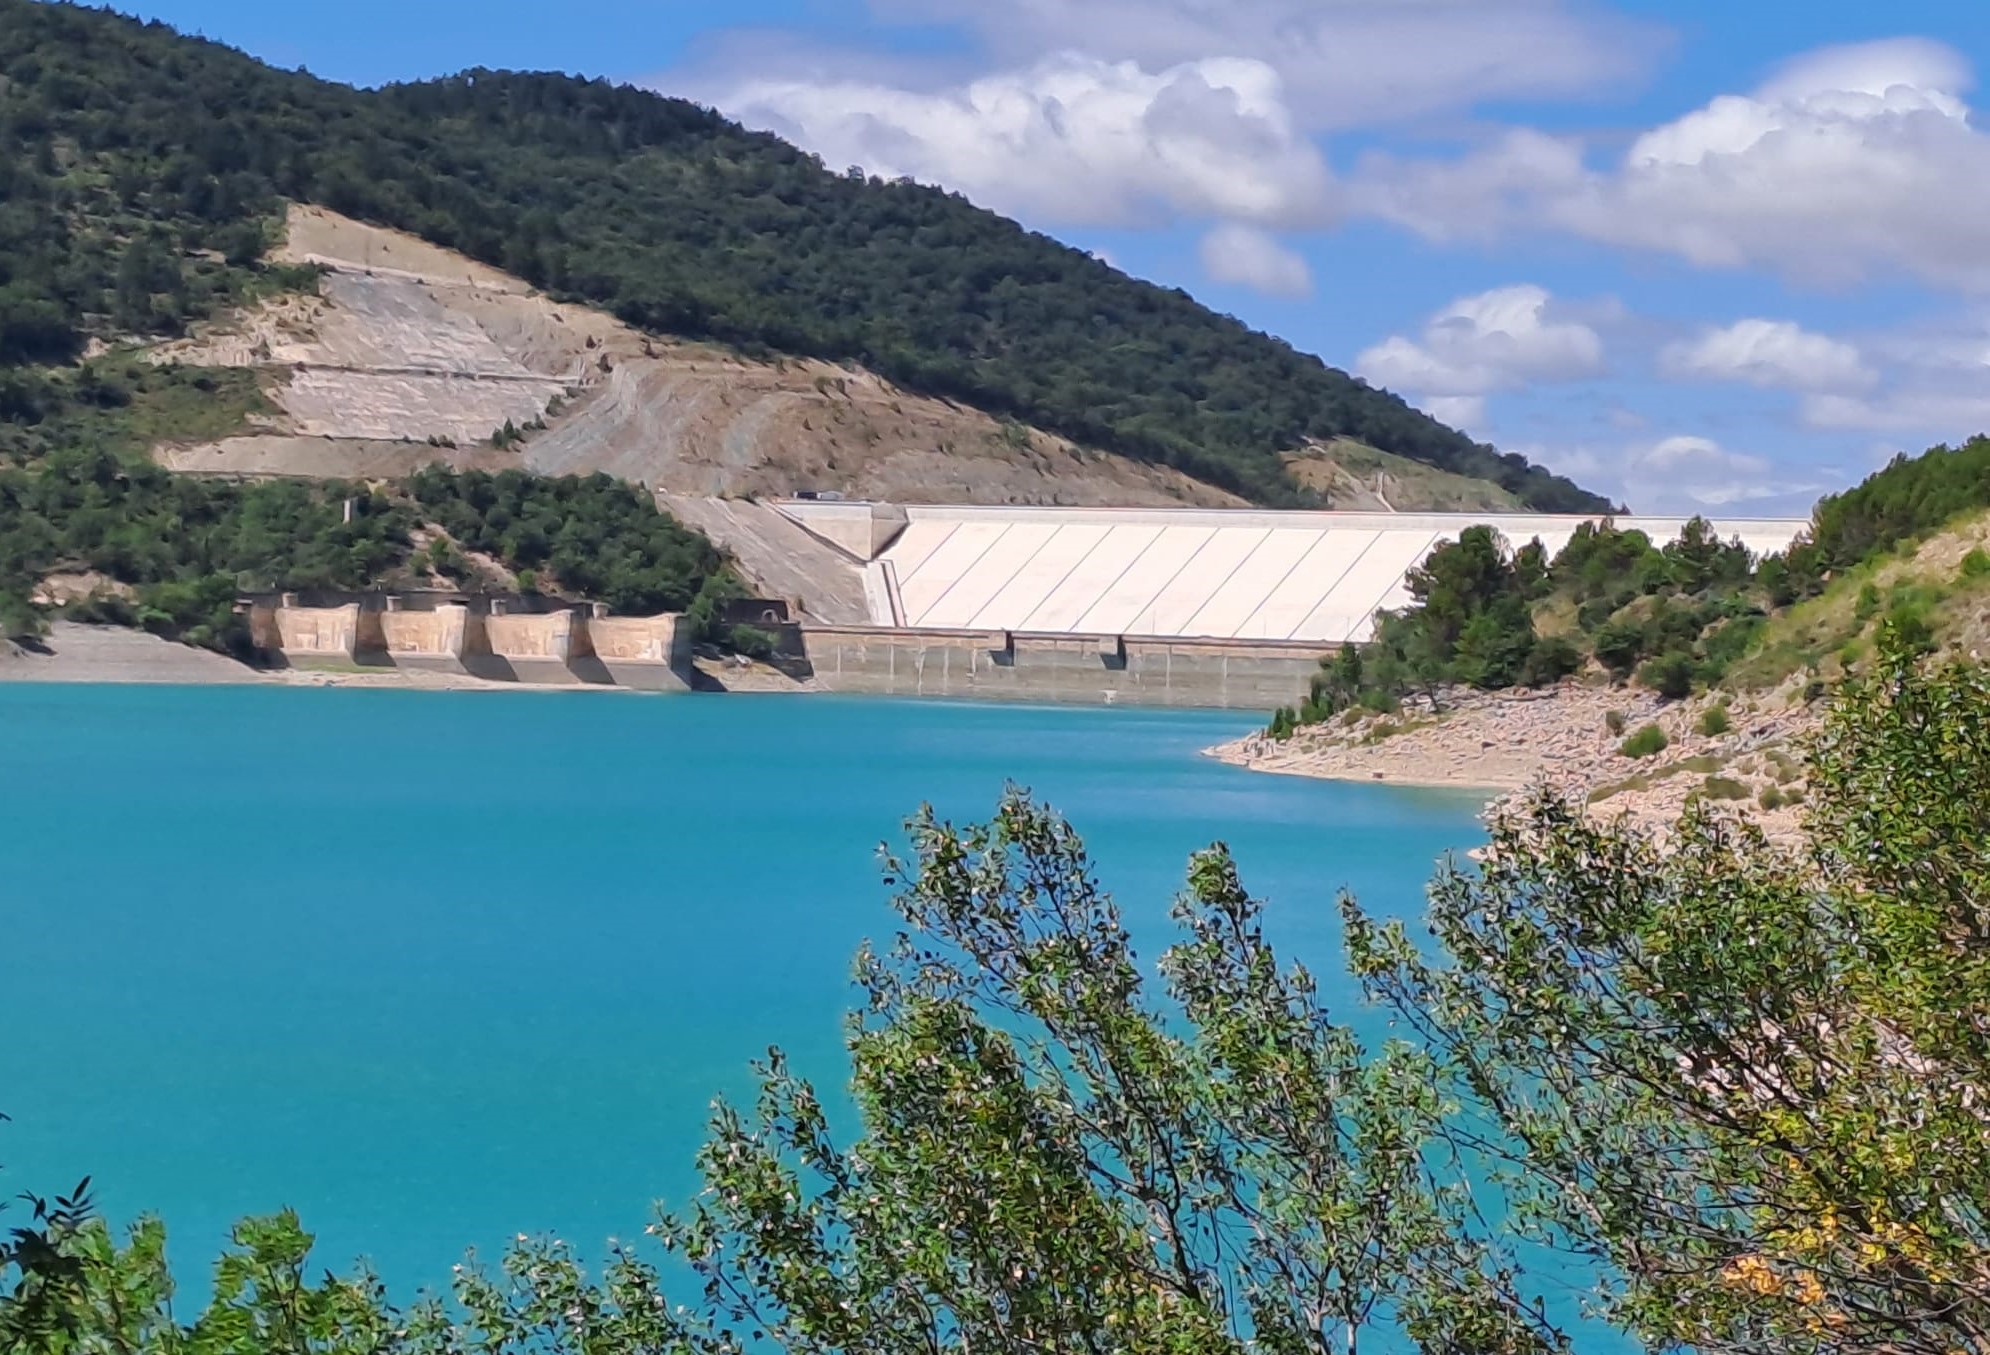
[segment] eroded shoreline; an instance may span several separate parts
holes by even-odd
[[[1491,798],[1490,811],[1515,804],[1540,785],[1581,801],[1600,819],[1626,819],[1639,828],[1662,830],[1676,821],[1691,799],[1723,801],[1755,821],[1772,840],[1793,841],[1800,835],[1804,794],[1801,742],[1815,726],[1815,713],[1786,691],[1736,701],[1711,698],[1669,703],[1641,690],[1569,682],[1550,690],[1495,693],[1460,692],[1446,698],[1441,707],[1372,718],[1353,717],[1300,729],[1283,741],[1259,732],[1206,750],[1206,755],[1251,771],[1375,784],[1485,791]],[[1649,725],[1663,732],[1665,747],[1640,758],[1625,752],[1626,738]]]

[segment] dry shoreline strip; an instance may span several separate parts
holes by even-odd
[[[478,691],[624,690],[524,683],[495,683],[464,674],[395,669],[344,670],[255,668],[224,655],[173,642],[139,630],[56,621],[42,646],[0,648],[0,682],[345,687]]]
[[[1515,803],[1533,787],[1543,784],[1587,803],[1593,815],[1659,831],[1675,822],[1691,798],[1723,800],[1752,819],[1773,839],[1792,841],[1801,833],[1802,739],[1815,725],[1815,714],[1784,691],[1727,705],[1727,730],[1704,734],[1702,722],[1714,699],[1668,703],[1648,692],[1574,683],[1538,692],[1456,693],[1440,712],[1424,711],[1371,719],[1355,718],[1302,729],[1284,741],[1258,733],[1204,751],[1209,757],[1253,771],[1348,781],[1486,791],[1496,807]],[[1665,731],[1667,747],[1649,758],[1632,758],[1622,751],[1626,734],[1650,723]]]

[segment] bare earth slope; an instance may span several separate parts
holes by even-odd
[[[195,472],[323,476],[400,474],[433,461],[558,473],[602,471],[679,494],[742,496],[821,489],[906,502],[1224,506],[1237,499],[1172,471],[1104,454],[946,402],[909,394],[864,371],[810,361],[753,362],[711,348],[645,337],[597,311],[555,303],[518,280],[410,236],[300,205],[291,209],[280,258],[327,268],[319,296],[284,298],[157,352],[161,360],[262,368],[279,415],[263,432],[216,443],[164,446],[155,455],[170,468]],[[517,429],[539,421],[522,442],[500,451],[489,439],[508,422]]]

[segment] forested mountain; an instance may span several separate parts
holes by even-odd
[[[599,81],[482,71],[368,92],[269,67],[230,49],[104,12],[33,0],[0,0],[0,418],[31,418],[38,397],[31,365],[70,361],[93,335],[167,333],[268,281],[255,267],[285,197],[404,229],[518,274],[554,295],[603,306],[639,327],[738,347],[861,363],[918,392],[951,398],[1277,504],[1300,498],[1279,453],[1338,437],[1499,484],[1539,510],[1593,511],[1609,505],[1568,481],[1485,446],[1291,347],[939,190],[829,171],[810,155],[689,103]]]

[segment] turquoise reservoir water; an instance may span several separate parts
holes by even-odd
[[[470,1244],[489,1250],[517,1232],[557,1234],[596,1258],[606,1237],[637,1232],[656,1198],[684,1198],[712,1096],[748,1091],[747,1062],[777,1043],[823,1084],[843,1081],[840,1029],[854,949],[894,928],[874,851],[924,799],[958,819],[985,816],[1009,778],[1035,788],[1080,826],[1151,958],[1171,934],[1165,914],[1189,852],[1219,838],[1231,842],[1284,950],[1338,975],[1335,892],[1346,884],[1379,911],[1414,915],[1435,860],[1478,839],[1473,799],[1249,774],[1198,757],[1196,750],[1249,728],[1249,716],[807,699],[0,685],[0,818],[4,839],[0,1070],[0,1192],[61,1188],[90,1172],[113,1219],[154,1211],[168,1219],[176,1268],[196,1288],[236,1217],[293,1205],[319,1237],[319,1262],[339,1270],[363,1254],[401,1291],[442,1283]]]

